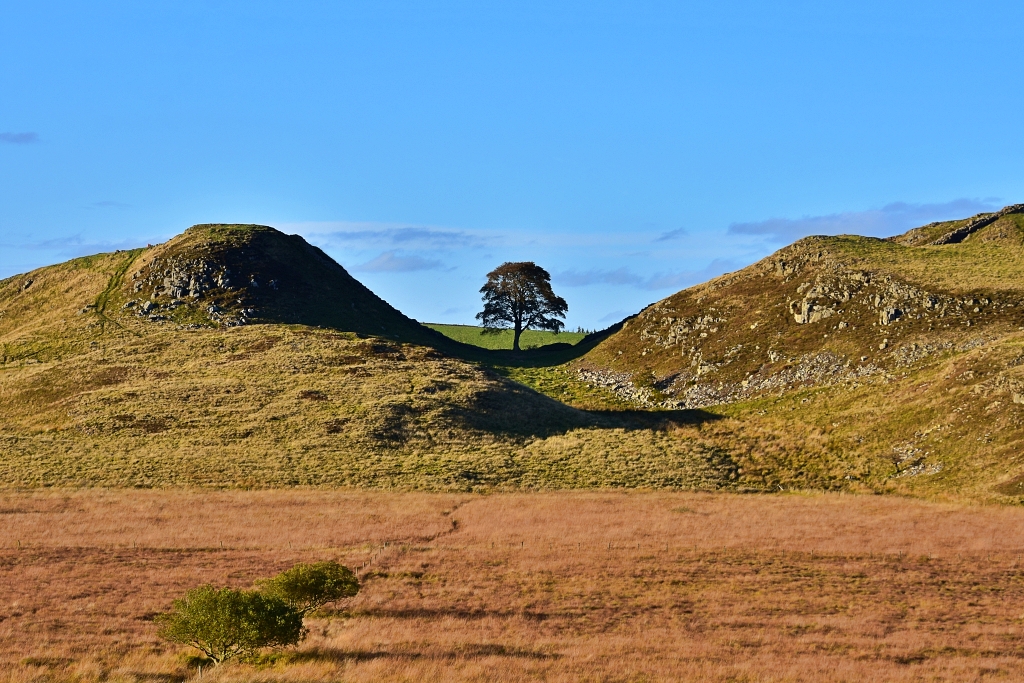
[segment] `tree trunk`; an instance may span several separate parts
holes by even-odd
[[[514,330],[513,351],[520,351],[520,339],[522,331],[521,325],[517,323],[515,326]]]

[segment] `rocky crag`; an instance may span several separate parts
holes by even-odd
[[[148,322],[175,324],[185,328],[238,326],[255,323],[285,323],[328,327],[410,341],[438,341],[438,335],[400,313],[349,275],[347,271],[320,250],[296,235],[287,235],[264,225],[195,225],[176,238],[140,253],[128,268],[119,291],[122,310]]]

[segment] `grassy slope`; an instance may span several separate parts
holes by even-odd
[[[487,349],[503,349],[508,350],[512,348],[514,333],[510,330],[506,330],[495,333],[484,333],[483,328],[477,326],[425,323],[426,327],[433,329],[454,340]],[[556,334],[552,332],[539,330],[527,330],[522,333],[520,342],[522,349],[534,348],[559,343],[575,344],[584,338],[586,334],[570,332],[563,332]]]
[[[114,486],[365,486],[464,490],[501,487],[662,486],[714,488],[733,485],[734,466],[691,425],[676,433],[665,430],[666,421],[625,414],[589,413],[550,399],[483,367],[420,345],[306,326],[271,323],[219,328],[200,316],[202,306],[167,310],[169,320],[154,323],[122,307],[139,294],[132,289],[156,258],[190,243],[206,250],[216,234],[193,231],[151,251],[104,254],[47,268],[0,282],[0,479],[7,486],[97,485]],[[265,312],[283,304],[264,294],[257,302]],[[386,310],[394,332],[402,332],[403,318]],[[602,393],[574,381],[574,393],[583,396]],[[359,329],[373,328],[377,318],[356,319]],[[314,313],[329,322],[330,305]],[[364,311],[377,303],[365,298],[357,303]],[[407,337],[421,334],[410,320]],[[208,293],[227,304],[225,292]]]
[[[1024,387],[1020,358],[1024,357],[1024,248],[1024,215],[1010,215],[980,231],[961,244],[909,247],[897,242],[855,237],[808,238],[744,270],[677,294],[652,306],[574,365],[578,368],[632,375],[635,385],[653,387],[655,398],[703,397],[708,410],[728,419],[714,424],[729,430],[720,441],[749,478],[763,471],[784,484],[857,487],[929,495],[959,495],[996,500],[1003,494],[1020,495],[1024,460],[1021,455]],[[833,293],[817,297],[817,303],[832,305],[835,315],[812,323],[796,324],[790,304],[805,299],[815,286]],[[905,315],[892,324],[880,325],[880,313],[887,307],[901,307]],[[815,360],[828,359],[833,371],[815,374]],[[928,228],[941,235],[957,224],[944,224]],[[850,273],[870,275],[867,283],[850,281]],[[920,302],[929,295],[939,303],[930,309]]]
[[[8,485],[220,486],[345,485],[436,489],[551,488],[598,486],[663,486],[768,490],[810,488],[886,491],[992,500],[1021,497],[1024,462],[1019,454],[1024,391],[1024,296],[1020,290],[1022,220],[1012,214],[957,245],[930,247],[856,237],[810,238],[747,268],[652,305],[609,337],[593,336],[573,346],[516,355],[434,340],[445,353],[407,343],[281,323],[222,328],[180,329],[187,320],[152,323],[120,309],[129,285],[153,254],[126,252],[81,259],[0,282],[0,447],[4,452],[2,480]],[[697,398],[702,410],[648,412],[580,370],[628,374],[653,402]],[[832,293],[816,301],[834,307],[834,316],[798,326],[790,308],[820,287]],[[895,301],[906,313],[892,325],[879,325],[880,311]],[[815,375],[814,359],[832,358],[832,374]],[[940,305],[926,310],[919,300],[932,295]],[[850,292],[843,302],[828,299],[845,288]],[[948,224],[927,228],[944,234]]]

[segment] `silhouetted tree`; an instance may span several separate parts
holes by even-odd
[[[520,351],[520,338],[523,331],[532,328],[548,330],[558,333],[565,324],[557,318],[564,318],[568,307],[565,300],[555,295],[551,287],[549,273],[532,262],[506,262],[488,274],[488,280],[480,291],[483,295],[484,310],[476,315],[486,329],[496,332],[510,327],[514,330],[513,350]]]

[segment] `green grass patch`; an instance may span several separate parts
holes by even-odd
[[[454,340],[487,349],[496,350],[508,350],[512,349],[514,335],[511,330],[502,331],[496,334],[485,334],[482,327],[466,325],[454,325],[426,323],[426,326],[437,331]],[[525,330],[521,337],[520,344],[523,349],[539,347],[557,343],[575,344],[584,338],[586,334],[575,332],[562,332],[557,334],[549,331]]]

